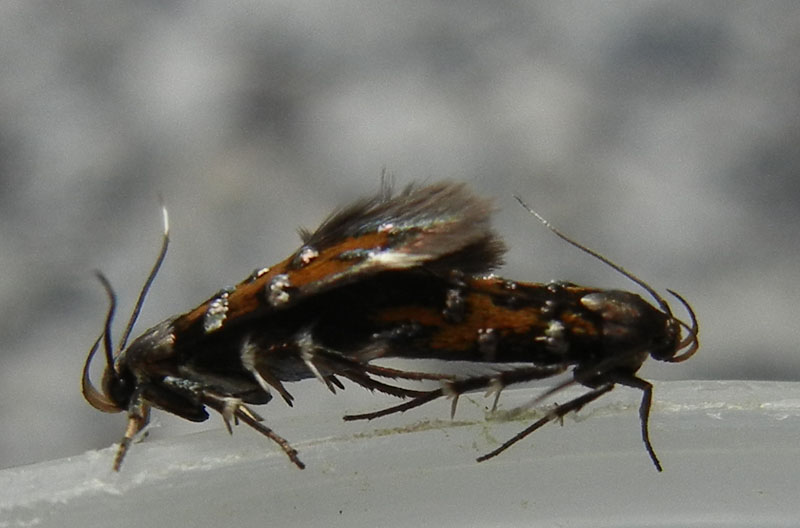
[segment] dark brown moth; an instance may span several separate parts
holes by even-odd
[[[572,378],[543,393],[534,404],[570,385],[577,384],[587,387],[588,393],[557,406],[546,415],[493,451],[476,459],[483,461],[495,456],[544,425],[584,406],[621,384],[642,391],[640,409],[641,435],[648,454],[658,471],[663,470],[649,438],[649,419],[653,385],[635,374],[647,358],[676,363],[690,358],[698,348],[698,324],[689,303],[669,289],[690,315],[690,325],[673,316],[668,303],[647,284],[611,261],[565,236],[518,198],[519,202],[562,239],[600,260],[641,286],[657,303],[653,306],[634,293],[585,287],[565,282],[543,284],[516,282],[494,277],[466,276],[457,270],[451,272],[449,282],[431,278],[420,270],[414,282],[406,275],[403,291],[427,291],[427,295],[406,299],[394,298],[389,302],[364,299],[366,305],[350,313],[361,313],[369,323],[369,332],[378,342],[372,346],[364,346],[370,360],[380,357],[431,359],[515,366],[490,375],[443,380],[441,388],[411,397],[410,401],[376,412],[345,416],[345,420],[372,419],[414,408],[443,396],[453,397],[453,414],[458,396],[465,392],[486,389],[495,394],[495,408],[502,389],[508,385],[553,377],[571,369]]]
[[[375,366],[341,350],[354,348],[347,339],[349,329],[330,327],[331,314],[348,312],[348,299],[355,295],[382,295],[370,290],[363,292],[365,283],[378,287],[393,283],[395,274],[422,267],[437,275],[453,269],[466,274],[484,273],[499,264],[504,247],[488,225],[491,208],[488,201],[476,197],[461,184],[443,183],[423,187],[411,185],[395,196],[385,182],[379,195],[359,201],[331,215],[314,233],[301,231],[303,246],[279,265],[258,270],[233,288],[222,290],[191,311],[167,319],[127,344],[144,299],[166,254],[169,241],[167,216],[160,254],[144,286],[117,348],[112,345],[112,325],[116,304],[112,288],[103,274],[97,274],[109,297],[110,305],[103,331],[88,354],[83,371],[82,390],[87,401],[99,411],[128,413],[128,424],[112,467],[118,471],[133,438],[147,424],[152,406],[194,422],[208,419],[207,407],[219,412],[230,432],[232,421],[245,423],[277,443],[298,468],[305,467],[287,441],[262,423],[262,419],[248,406],[269,403],[273,389],[291,406],[294,399],[283,383],[316,377],[332,390],[343,387],[340,376],[365,387],[402,397],[414,397],[422,394],[381,381],[394,378],[443,379],[441,375],[406,372]],[[90,381],[90,364],[102,341],[107,363],[100,391]]]

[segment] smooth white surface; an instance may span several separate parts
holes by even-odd
[[[665,470],[660,474],[653,468],[639,437],[638,392],[619,388],[576,416],[567,416],[563,427],[548,425],[492,461],[477,464],[474,459],[529,424],[536,411],[516,420],[484,419],[490,401],[475,393],[461,399],[455,421],[448,420],[449,403],[444,401],[370,423],[343,423],[340,416],[304,415],[267,423],[294,443],[308,469],[296,470],[273,444],[243,426],[230,438],[223,429],[134,445],[119,475],[110,470],[116,446],[75,457],[0,471],[0,527],[35,526],[81,527],[210,526],[532,526],[796,526],[800,517],[800,382],[657,382],[651,421],[651,437]],[[501,399],[502,410],[528,402],[540,389],[506,390]],[[579,393],[573,390],[558,394],[558,402]]]

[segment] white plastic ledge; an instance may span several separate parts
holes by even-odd
[[[223,429],[134,445],[119,475],[110,470],[116,446],[67,459],[0,471],[0,527],[56,526],[60,527],[237,526],[367,526],[537,526],[798,526],[800,518],[800,382],[657,382],[651,420],[651,438],[665,470],[658,474],[641,444],[637,411],[639,393],[618,388],[578,415],[565,417],[564,426],[548,425],[495,459],[478,464],[473,460],[526,426],[537,412],[512,419],[486,418],[487,400],[477,393],[461,399],[455,421],[449,421],[449,402],[432,403],[405,414],[365,423],[344,423],[339,415],[306,415],[266,422],[290,440],[308,467],[298,471],[271,442],[243,426],[231,437]],[[503,410],[528,402],[540,389],[506,390],[500,400]],[[579,393],[579,389],[558,394],[561,402]],[[362,408],[350,412],[371,410],[368,396]],[[269,418],[268,406],[258,410]]]

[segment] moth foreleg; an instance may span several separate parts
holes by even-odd
[[[639,410],[642,440],[649,455],[657,470],[662,472],[662,466],[656,455],[651,443],[649,435],[649,418],[652,401],[652,392],[653,388],[652,384],[634,375],[617,374],[608,376],[616,383],[643,391]]]
[[[113,470],[117,472],[119,471],[124,458],[133,440],[141,430],[145,427],[149,420],[150,406],[144,402],[141,396],[137,396],[129,407],[128,414],[128,421],[125,433],[119,445],[113,464]]]

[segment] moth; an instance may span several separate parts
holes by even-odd
[[[344,416],[345,420],[369,420],[414,408],[444,396],[452,398],[451,417],[455,414],[459,394],[486,389],[488,394],[494,393],[494,410],[503,389],[510,385],[553,377],[571,371],[571,377],[546,391],[530,404],[536,404],[570,385],[580,384],[588,389],[585,394],[558,405],[541,418],[494,450],[478,458],[479,463],[494,457],[546,424],[581,408],[620,385],[640,390],[643,394],[639,409],[642,441],[656,469],[663,471],[650,439],[649,422],[653,385],[636,374],[647,358],[674,363],[688,360],[699,348],[697,319],[689,304],[679,294],[668,290],[684,306],[690,317],[690,325],[673,316],[668,303],[647,284],[601,255],[571,240],[545,221],[558,236],[604,262],[638,284],[655,299],[657,306],[653,306],[634,293],[586,287],[559,281],[542,284],[511,281],[497,277],[466,276],[459,271],[451,272],[449,281],[433,280],[421,273],[415,282],[405,278],[404,290],[426,289],[428,295],[385,302],[367,298],[360,309],[378,346],[368,347],[368,361],[386,357],[467,362],[509,367],[488,375],[441,380],[441,387],[412,397],[410,401],[375,412]]]
[[[104,276],[98,275],[111,301],[104,330],[88,354],[83,373],[83,393],[91,405],[106,412],[128,412],[128,425],[113,465],[118,470],[133,437],[146,423],[152,406],[194,421],[208,419],[207,407],[219,411],[228,428],[240,419],[277,443],[298,467],[303,468],[296,451],[248,406],[268,403],[273,389],[291,406],[294,399],[283,384],[316,376],[332,390],[344,388],[339,378],[410,401],[377,412],[347,416],[345,420],[370,419],[413,408],[443,396],[453,396],[454,408],[460,393],[487,388],[499,395],[504,386],[558,375],[571,369],[572,379],[551,389],[543,397],[573,383],[587,386],[587,394],[559,406],[498,449],[478,460],[490,458],[545,424],[580,408],[621,384],[642,390],[640,417],[644,444],[658,470],[662,469],[649,440],[648,425],[653,386],[635,375],[647,357],[674,362],[686,360],[697,350],[697,323],[688,303],[674,293],[690,314],[690,325],[673,316],[666,301],[640,279],[548,226],[559,236],[596,257],[640,285],[657,302],[655,307],[633,293],[582,287],[567,283],[534,284],[509,281],[489,275],[501,263],[505,246],[490,226],[491,205],[460,184],[446,182],[427,186],[410,186],[395,196],[385,183],[378,195],[357,202],[331,215],[314,233],[302,231],[303,245],[293,255],[270,269],[259,270],[233,288],[224,290],[185,314],[165,320],[126,346],[145,296],[166,253],[169,238],[166,226],[161,250],[117,348],[111,345],[111,325],[115,308],[114,293]],[[387,368],[374,363],[382,358],[419,358],[509,366],[489,375],[473,377]],[[92,386],[88,368],[102,341],[107,361],[101,392]],[[439,381],[440,389],[416,391],[394,383],[396,379]]]
[[[320,315],[317,326],[322,336],[327,328],[347,328],[347,337],[336,345],[342,353],[368,365],[380,358],[435,359],[446,362],[479,363],[498,368],[489,375],[464,377],[453,374],[441,380],[441,388],[409,396],[411,400],[377,412],[345,416],[344,420],[372,419],[411,409],[444,396],[453,398],[452,416],[461,393],[485,389],[495,394],[494,409],[505,386],[553,377],[569,371],[572,376],[543,393],[533,405],[573,384],[587,387],[587,393],[555,407],[543,417],[493,451],[477,459],[483,461],[493,457],[546,424],[581,408],[622,384],[643,392],[639,410],[642,441],[657,471],[663,470],[648,434],[653,385],[636,374],[648,357],[674,364],[689,359],[699,348],[697,319],[691,307],[682,296],[668,289],[688,313],[690,324],[674,316],[668,302],[644,281],[596,252],[570,239],[518,198],[521,204],[559,237],[611,267],[641,287],[656,302],[654,306],[635,293],[579,286],[568,282],[524,283],[485,275],[477,260],[470,268],[472,274],[457,266],[439,270],[423,265],[389,275],[367,278],[337,293],[346,297],[335,302],[348,305],[348,310]],[[499,248],[501,242],[494,240],[491,247]]]
[[[194,309],[161,322],[128,344],[136,319],[167,252],[169,241],[168,219],[164,209],[164,230],[161,248],[117,347],[112,344],[112,325],[117,305],[114,291],[102,272],[96,273],[110,300],[103,331],[89,351],[83,370],[81,391],[90,405],[103,412],[127,412],[128,422],[112,467],[118,471],[135,435],[148,423],[151,408],[156,407],[196,423],[208,419],[208,407],[220,413],[230,433],[232,423],[243,422],[278,444],[298,469],[305,467],[293,446],[263,423],[263,419],[249,406],[269,403],[274,389],[290,406],[294,399],[283,383],[316,377],[332,390],[344,388],[340,376],[366,388],[402,397],[415,397],[424,394],[386,382],[393,379],[444,379],[443,375],[402,371],[374,365],[344,350],[354,349],[349,340],[350,327],[331,327],[332,314],[346,314],[355,295],[383,296],[380,291],[364,290],[369,286],[394,285],[394,277],[408,270],[424,269],[437,276],[456,269],[471,276],[499,265],[504,247],[489,226],[490,202],[476,197],[462,184],[442,183],[425,186],[411,185],[395,196],[385,181],[379,193],[335,212],[313,233],[301,229],[302,247],[274,267],[259,269],[234,287],[221,290]],[[90,365],[102,343],[107,363],[99,390],[90,379]]]

